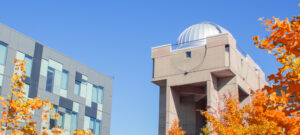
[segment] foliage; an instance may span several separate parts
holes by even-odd
[[[212,130],[210,128],[208,124],[204,127],[202,128],[201,129],[202,133],[199,134],[201,135],[211,135],[212,134]]]
[[[43,135],[54,134],[54,135],[58,134],[62,134],[66,131],[57,127],[50,130],[46,127],[42,127],[43,130],[39,133],[38,129],[36,128],[37,122],[33,121],[33,114],[35,110],[43,110],[42,117],[42,122],[48,123],[49,119],[49,116],[53,116],[57,119],[59,118],[59,114],[52,114],[53,106],[50,102],[46,100],[42,100],[42,99],[38,97],[34,98],[27,98],[27,94],[24,90],[24,84],[23,80],[26,78],[25,73],[26,73],[24,63],[26,63],[22,60],[14,59],[15,66],[15,72],[11,80],[12,83],[10,92],[12,94],[8,94],[6,98],[0,97],[1,102],[0,103],[2,107],[2,113],[1,111],[2,116],[0,120],[0,134],[22,135],[37,134]],[[92,135],[91,131],[85,131],[75,130],[74,134],[79,135]],[[42,109],[45,107],[50,107],[49,110]]]
[[[223,109],[215,110],[212,112],[201,112],[206,118],[214,133],[224,135],[230,134],[234,135],[253,134],[253,135],[260,134],[279,134],[300,135],[300,53],[300,16],[296,17],[292,17],[290,21],[287,17],[284,21],[274,17],[272,20],[260,18],[259,20],[264,20],[263,24],[267,27],[266,31],[270,32],[270,35],[262,39],[257,36],[253,37],[254,43],[258,48],[267,50],[275,56],[277,61],[281,63],[282,67],[279,68],[277,73],[268,76],[268,80],[274,84],[266,86],[261,90],[256,90],[256,92],[251,94],[252,102],[240,108],[240,102],[233,96],[225,97],[225,106]]]
[[[270,93],[280,90],[285,90],[292,95],[295,99],[288,104],[289,110],[284,110],[288,113],[299,112],[300,108],[298,103],[300,103],[300,16],[295,17],[293,16],[290,22],[287,18],[281,21],[277,18],[273,17],[273,20],[265,20],[265,24],[267,27],[266,31],[270,31],[272,33],[267,38],[261,39],[257,36],[254,37],[255,42],[254,44],[261,49],[266,49],[276,57],[276,60],[282,64],[282,67],[277,70],[279,71],[275,74],[271,74],[268,78],[270,82],[271,80],[274,84],[270,86],[265,86],[263,89]]]
[[[261,49],[266,49],[276,57],[276,60],[282,64],[277,73],[268,76],[269,81],[274,83],[270,86],[266,86],[261,90],[257,90],[253,96],[253,102],[241,108],[239,106],[240,103],[233,97],[226,98],[225,103],[225,109],[218,111],[221,117],[216,117],[214,114],[207,112],[202,113],[212,125],[213,131],[219,134],[295,134],[293,135],[300,134],[300,116],[299,118],[300,108],[300,52],[300,16],[292,17],[291,22],[287,19],[281,21],[277,18],[274,17],[273,20],[265,20],[264,23],[267,28],[266,31],[270,31],[270,36],[260,40],[258,36],[254,36],[255,45]],[[264,20],[262,18],[258,20]]]
[[[249,134],[300,134],[300,121],[298,116],[292,117],[285,114],[282,110],[278,109],[278,102],[276,97],[276,93],[268,95],[264,92],[257,91],[253,96],[253,103],[245,105],[241,109],[239,106],[239,101],[233,97],[229,97],[225,98],[225,108],[218,111],[220,117],[216,117],[208,112],[201,112],[207,119],[207,121],[211,123],[214,132],[220,134],[232,134],[236,135]]]
[[[182,130],[182,127],[179,126],[179,121],[178,120],[174,120],[172,127],[168,130],[168,135],[185,135],[186,134],[185,131]]]

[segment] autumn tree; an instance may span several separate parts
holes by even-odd
[[[273,84],[265,86],[262,90],[258,90],[252,95],[253,99],[252,103],[246,105],[241,108],[239,106],[239,101],[234,97],[229,97],[225,99],[225,108],[218,111],[220,116],[221,117],[215,117],[215,115],[209,112],[201,112],[206,117],[208,122],[211,123],[213,132],[219,134],[232,134],[236,135],[249,134],[287,134],[296,135],[300,134],[300,116],[299,118],[300,110],[300,61],[300,16],[294,16],[289,20],[287,17],[284,21],[274,17],[272,20],[260,18],[266,27],[266,31],[270,32],[270,35],[261,39],[257,36],[253,37],[254,43],[258,48],[267,50],[276,57],[276,60],[282,64],[277,73],[268,76],[268,80]]]
[[[183,131],[181,126],[179,126],[179,121],[178,120],[174,120],[172,127],[168,130],[168,135],[185,135],[186,134],[185,131]]]
[[[266,31],[269,32],[269,36],[262,38],[258,36],[253,37],[254,43],[259,49],[268,50],[269,53],[274,55],[277,61],[281,63],[282,66],[278,69],[277,73],[268,76],[268,81],[273,84],[265,86],[262,90],[253,90],[252,97],[252,102],[240,108],[240,103],[237,98],[230,95],[230,92],[225,99],[225,107],[222,108],[213,112],[201,112],[206,118],[213,133],[224,135],[226,134],[235,135],[239,135],[250,134],[254,135],[259,134],[279,134],[300,135],[300,53],[300,16],[294,16],[289,19],[282,20],[274,17],[270,20],[261,18],[260,19],[266,27]],[[172,127],[169,131],[169,135],[173,135],[172,132],[179,129]]]
[[[10,94],[8,94],[6,98],[0,97],[2,109],[0,123],[0,134],[23,135],[23,134],[27,135],[36,134],[42,135],[55,134],[53,135],[60,134],[64,134],[65,132],[64,130],[57,127],[53,128],[49,131],[48,127],[43,126],[41,132],[36,128],[37,122],[33,120],[33,112],[36,110],[43,110],[42,117],[42,122],[49,123],[49,117],[54,115],[57,120],[59,118],[59,114],[50,113],[53,109],[53,105],[49,101],[41,99],[40,97],[31,98],[27,98],[27,94],[25,90],[23,81],[26,78],[25,73],[26,73],[24,63],[26,62],[22,60],[14,59],[15,67],[15,72],[11,80],[12,83],[11,87]],[[91,131],[75,130],[73,134],[80,135],[92,135]],[[46,107],[50,109],[42,109]]]

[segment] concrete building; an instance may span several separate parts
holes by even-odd
[[[10,90],[10,79],[14,72],[14,58],[20,59],[26,61],[26,72],[25,88],[28,97],[31,98],[39,96],[49,100],[55,105],[55,111],[61,114],[60,120],[56,120],[51,117],[48,125],[50,129],[55,126],[57,126],[66,129],[67,133],[72,133],[76,129],[90,129],[97,135],[110,135],[111,108],[113,79],[78,62],[26,36],[0,23],[0,84],[1,96],[6,97]],[[34,111],[34,120],[39,121],[41,120],[41,111]],[[41,123],[38,123],[37,128],[41,130]]]
[[[181,125],[188,135],[199,135],[201,129],[206,123],[205,119],[196,109],[206,110],[209,104],[209,111],[217,110],[218,107],[222,107],[224,96],[230,93],[235,97],[239,99],[243,105],[251,100],[249,96],[248,88],[257,89],[261,88],[266,84],[265,79],[265,74],[253,60],[249,55],[243,56],[237,48],[236,42],[233,36],[225,29],[218,25],[207,22],[203,22],[191,26],[182,32],[178,39],[177,43],[173,45],[169,44],[155,47],[152,48],[153,70],[153,75],[152,82],[160,87],[159,122],[159,135],[165,135],[175,119],[179,119]]]

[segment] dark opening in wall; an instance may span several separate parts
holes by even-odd
[[[152,78],[154,78],[154,73],[155,63],[155,59],[152,59],[153,64],[152,73]]]
[[[192,56],[192,55],[191,51],[187,51],[186,54],[186,58],[191,58]]]
[[[230,51],[230,46],[231,45],[227,44],[225,46],[225,51],[228,52]]]
[[[238,89],[239,101],[241,102],[245,100],[249,95],[250,94],[246,93],[239,85]]]

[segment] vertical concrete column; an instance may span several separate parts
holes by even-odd
[[[167,96],[166,92],[167,94],[166,86],[160,86],[160,97],[159,101],[160,99],[159,104],[160,102],[159,107],[159,135],[165,135],[166,131],[166,118],[167,110],[166,112],[167,108],[166,110],[167,106],[166,104],[167,102]]]
[[[180,96],[178,92],[174,90],[169,86],[167,88],[167,99],[168,97],[167,104],[167,130],[170,129],[174,121],[175,120],[179,120],[178,115],[178,113],[180,105]]]
[[[170,129],[172,125],[174,120],[178,119],[178,113],[180,98],[178,92],[171,90],[173,89],[169,86],[160,86],[160,103],[159,108],[160,106],[159,117],[159,135],[167,135],[168,128],[169,129]]]
[[[218,94],[217,79],[217,78],[212,75],[211,76],[210,80],[207,81],[207,104],[209,107],[208,106],[208,111],[211,112],[216,111],[218,108],[219,97]]]

